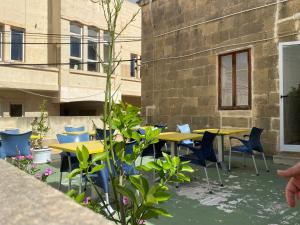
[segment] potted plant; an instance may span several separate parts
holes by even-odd
[[[31,122],[33,134],[32,143],[32,150],[33,163],[39,164],[42,163],[46,163],[51,161],[51,149],[47,147],[43,146],[43,141],[46,135],[50,128],[48,126],[48,115],[46,111],[46,101],[43,101],[43,102],[40,107],[40,113],[41,113],[39,118],[36,117],[32,123]]]

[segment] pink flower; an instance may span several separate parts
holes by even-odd
[[[35,169],[36,168],[36,164],[32,163],[31,166],[32,169]]]
[[[34,159],[33,158],[32,155],[28,155],[26,158],[30,160]]]
[[[42,174],[38,172],[35,174],[35,176],[36,178],[41,180],[42,178]]]
[[[46,169],[44,173],[45,176],[50,176],[53,172],[51,168],[46,168]]]
[[[17,155],[19,156],[16,156],[17,160],[23,160],[25,157],[21,155]]]
[[[127,196],[123,196],[123,203],[124,205],[128,205],[129,201],[129,200]]]

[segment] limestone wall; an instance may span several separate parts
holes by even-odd
[[[238,1],[216,0],[211,1],[195,0],[153,0],[152,5],[152,11],[148,0],[141,0],[140,4],[142,8],[142,58],[144,63],[141,70],[142,82],[142,110],[144,115],[149,123],[155,123],[162,122],[167,123],[169,128],[173,131],[177,123],[190,123],[193,129],[209,127],[235,127],[248,128],[255,126],[264,128],[263,139],[266,152],[274,155],[279,149],[279,92],[278,57],[278,43],[280,42],[300,40],[299,31],[299,19],[293,19],[293,15],[300,11],[300,5],[298,0],[285,1],[267,0]],[[252,71],[251,75],[252,91],[252,105],[250,110],[218,110],[218,55],[224,53],[242,49],[251,49]]]
[[[70,224],[75,225],[79,225],[83,224],[90,225],[111,225],[112,223],[100,215],[95,213],[87,208],[83,207],[64,194],[18,169],[12,165],[1,159],[0,162],[0,167],[2,179],[0,185],[0,204],[6,207],[2,207],[0,216],[1,224],[18,225],[38,225],[42,224],[47,225],[53,224],[60,225]]]

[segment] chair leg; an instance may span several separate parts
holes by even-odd
[[[62,189],[61,188],[62,178],[62,172],[60,172],[60,176],[58,190]]]
[[[224,186],[222,181],[219,169],[219,167],[218,163],[216,163],[216,167],[217,171],[220,184],[221,188],[222,187]]]
[[[265,155],[262,151],[262,155],[265,165],[267,173],[268,172],[270,172],[270,170],[269,170],[265,156]]]
[[[252,154],[252,157],[254,165],[256,171],[256,175],[259,176],[259,175],[256,163],[254,154]]]
[[[205,174],[208,186],[209,192],[211,194],[212,194],[212,190],[210,185],[207,171],[206,167],[204,167]]]

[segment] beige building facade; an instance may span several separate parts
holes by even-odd
[[[107,38],[106,33],[106,24],[102,9],[97,1],[85,0],[7,0],[0,2],[0,65],[0,102],[0,117],[30,117],[38,115],[39,105],[44,99],[48,99],[48,108],[50,116],[94,116],[102,113],[106,76],[102,67],[99,63],[100,59],[105,61],[107,56],[106,51]],[[116,92],[117,100],[121,99],[140,106],[141,86],[139,68],[139,62],[141,47],[140,37],[141,33],[141,18],[139,13],[136,18],[121,35],[117,42],[115,54],[120,54],[119,58],[125,60],[132,60],[122,62],[115,72],[113,79],[113,88]],[[137,5],[130,2],[124,1],[117,28],[119,32],[139,9]]]
[[[148,123],[166,123],[171,130],[176,129],[176,124],[187,123],[194,129],[207,128],[250,128],[254,126],[264,128],[263,137],[264,150],[270,155],[289,152],[300,153],[300,119],[299,115],[300,95],[300,4],[299,0],[254,0],[248,1],[240,0],[236,1],[220,0],[214,1],[192,0],[140,0],[139,4],[142,9],[142,65],[141,69],[142,81],[142,111]]]

